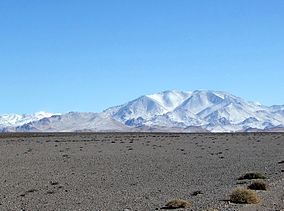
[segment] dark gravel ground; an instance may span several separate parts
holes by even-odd
[[[284,134],[278,133],[222,134],[184,134],[150,133],[57,133],[53,134],[0,134],[0,211],[67,210],[77,211],[81,210],[104,211],[119,210],[144,211],[160,210],[169,200],[177,198],[193,202],[192,210],[284,210],[284,161],[284,138]],[[264,174],[270,187],[268,191],[256,191],[262,199],[260,205],[237,205],[229,202],[229,196],[233,189],[239,186],[247,186],[251,181],[243,181],[241,185],[237,178],[247,172],[258,172]],[[202,194],[192,194],[199,190]]]

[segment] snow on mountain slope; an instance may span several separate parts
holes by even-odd
[[[270,107],[269,106],[270,111],[274,113],[274,114],[278,114],[282,116],[284,116],[284,105],[275,105]]]
[[[124,123],[128,120],[134,119],[141,118],[144,120],[148,120],[152,118],[153,116],[157,115],[161,115],[169,111],[162,105],[157,101],[147,96],[143,96],[122,106],[113,114],[112,115],[113,118],[118,120]]]
[[[179,92],[175,90],[171,91],[167,91],[158,93],[157,94],[147,95],[146,96],[154,100],[160,104],[164,108],[169,112],[172,111],[178,106],[186,99],[191,96],[192,92]]]
[[[12,126],[17,126],[25,124],[30,122],[39,120],[43,118],[50,117],[56,114],[45,112],[36,112],[38,113],[30,114],[25,114],[21,115],[15,114],[7,114],[0,116],[0,128],[1,128]]]
[[[192,113],[197,114],[207,108],[216,104],[218,104],[224,101],[224,94],[220,92],[216,93],[212,91],[196,90],[198,91],[194,91],[191,96],[187,99],[179,106],[174,110],[186,110],[191,112]]]
[[[150,121],[153,117],[165,114],[172,111],[191,95],[191,92],[166,91],[158,93],[155,94],[142,96],[130,102],[123,105],[110,108],[104,112],[108,114],[119,121],[125,123],[133,122],[138,120],[140,122]]]
[[[62,132],[85,131],[126,131],[127,127],[121,123],[109,118],[105,114],[101,113],[71,112],[66,114],[60,115],[55,115],[49,118],[44,118],[38,121],[31,122],[17,127],[11,128],[7,128],[6,131],[10,131],[23,132],[27,131],[32,132]]]

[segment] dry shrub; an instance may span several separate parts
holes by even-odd
[[[267,190],[267,188],[268,188],[266,183],[263,181],[256,181],[254,182],[248,186],[249,189],[254,190]]]
[[[238,178],[238,180],[242,180],[249,179],[247,180],[256,179],[266,179],[266,177],[260,173],[246,173],[246,174]]]
[[[230,201],[234,203],[245,204],[256,204],[260,202],[260,200],[256,193],[251,190],[244,188],[236,188],[232,193],[230,196]]]
[[[188,208],[192,206],[192,203],[187,201],[178,199],[176,199],[169,201],[165,206],[165,208],[171,209],[184,208]]]

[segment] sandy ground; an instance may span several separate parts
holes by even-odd
[[[119,210],[144,211],[160,210],[168,200],[178,198],[193,202],[192,210],[284,210],[284,161],[284,134],[279,133],[239,134],[168,134],[126,133],[122,134],[108,133],[95,134],[79,133],[77,134],[0,134],[0,141],[0,210],[24,211],[45,210],[88,210],[101,211]],[[256,191],[262,199],[260,205],[243,205],[233,204],[228,201],[230,194],[235,187],[249,185],[249,180],[244,184],[239,184],[237,178],[247,172],[258,172],[264,174],[270,187],[268,191]],[[204,193],[196,196],[191,194],[196,191]]]

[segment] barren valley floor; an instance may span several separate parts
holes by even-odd
[[[63,210],[100,210],[104,211],[119,210],[144,211],[160,210],[169,200],[178,198],[191,201],[193,205],[189,210],[284,210],[284,133],[278,133],[195,134],[157,133],[37,133],[29,134],[0,134],[0,210],[6,211]],[[232,190],[239,186],[245,187],[251,183],[250,181],[240,181],[236,179],[247,172],[259,172],[266,176],[269,187],[268,191],[255,191],[262,198],[259,205],[247,205],[233,204],[228,201]],[[202,194],[192,194],[197,191]]]

